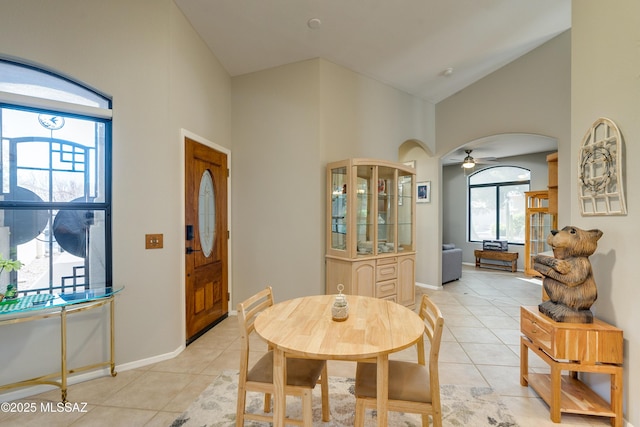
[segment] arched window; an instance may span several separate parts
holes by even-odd
[[[24,265],[20,270],[0,273],[0,294],[10,284],[18,287],[19,295],[38,293],[68,294],[110,288],[112,284],[111,257],[111,99],[95,90],[68,78],[43,69],[0,58],[0,254],[6,259],[18,260]]]
[[[511,244],[524,244],[525,238],[525,192],[529,191],[530,179],[530,171],[524,168],[509,166],[499,166],[483,169],[469,176],[468,183],[468,235],[469,241],[496,240],[506,240]]]

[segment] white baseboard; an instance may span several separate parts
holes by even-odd
[[[441,290],[443,289],[442,285],[436,286],[438,285],[433,285],[416,282],[415,284],[416,286],[424,289],[437,290]]]
[[[59,387],[48,385],[37,385],[33,386],[29,386],[13,390],[6,393],[0,394],[0,402],[6,402],[25,398],[53,390],[59,389]],[[182,345],[172,352],[156,356],[127,363],[120,365],[116,365],[115,370],[117,372],[127,371],[174,358],[183,351],[187,346]],[[70,376],[67,379],[67,386],[69,387],[75,384],[108,376],[110,376],[110,368],[102,368],[96,370]]]

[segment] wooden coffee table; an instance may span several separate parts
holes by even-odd
[[[516,272],[517,270],[517,264],[518,254],[517,252],[495,251],[474,250],[475,260],[475,266],[483,268],[494,268]],[[482,262],[483,259],[488,260],[499,261],[495,263]],[[507,262],[510,264],[502,264],[498,262]]]
[[[294,299],[276,304],[264,311],[256,318],[255,325],[256,332],[274,347],[274,426],[284,426],[285,412],[285,357],[309,358],[328,360],[347,360],[354,361],[372,359],[377,362],[377,418],[378,426],[387,426],[388,382],[388,357],[390,353],[397,352],[422,341],[425,325],[418,315],[409,309],[392,301],[361,296],[346,295],[349,306],[349,316],[347,320],[338,322],[332,320],[331,309],[335,296],[331,295],[322,295]]]

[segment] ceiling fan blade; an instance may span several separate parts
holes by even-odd
[[[471,163],[475,166],[476,165],[483,165],[498,164],[499,162],[498,158],[494,157],[485,157],[477,158],[472,155],[473,150],[469,149],[464,150],[466,156],[462,158],[458,157],[448,159],[448,161],[444,164],[451,165],[461,165],[465,163]],[[465,169],[468,171],[473,171],[475,168],[473,166]]]
[[[488,157],[484,158],[478,158],[474,159],[476,164],[495,164],[499,163],[498,159],[494,157]]]

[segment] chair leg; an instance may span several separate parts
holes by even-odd
[[[432,407],[432,411],[431,416],[433,423],[433,427],[442,427],[442,413],[441,404],[439,396],[437,396],[433,398]]]
[[[246,399],[246,392],[243,388],[239,388],[238,395],[237,404],[236,427],[244,427],[244,418]]]
[[[354,423],[354,427],[364,427],[365,409],[365,403],[363,399],[356,398],[355,417]]]
[[[321,386],[322,408],[322,421],[327,423],[330,419],[329,394],[328,375],[326,363],[321,374]]]
[[[302,400],[302,418],[304,427],[312,427],[313,423],[312,404],[312,389],[304,389],[301,396]]]
[[[442,413],[439,411],[434,411],[431,415],[433,422],[433,427],[442,427]]]
[[[423,414],[421,415],[422,423],[422,427],[429,427],[429,415],[425,414]]]

